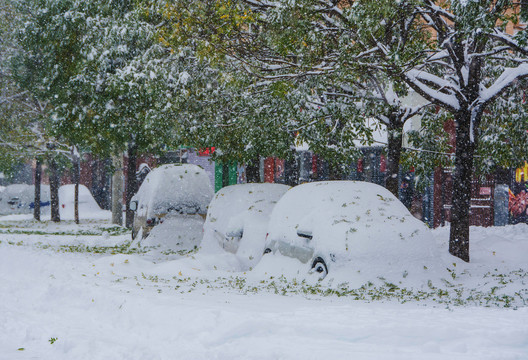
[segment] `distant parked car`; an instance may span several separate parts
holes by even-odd
[[[203,227],[204,233],[202,243],[204,247],[209,243],[217,244],[226,251],[237,255],[248,267],[253,265],[259,261],[264,251],[266,233],[270,215],[273,208],[278,201],[290,187],[280,184],[264,183],[266,184],[241,184],[224,187],[216,193],[209,206],[206,220]]]
[[[391,266],[408,259],[421,259],[432,255],[432,243],[428,228],[420,221],[412,216],[405,206],[386,189],[372,183],[349,181],[328,181],[303,184],[289,190],[279,201],[271,214],[265,252],[295,258],[308,265],[309,272],[318,273],[320,278],[324,278],[333,267],[353,263],[369,264],[369,260],[377,259],[374,264],[381,259]]]
[[[80,218],[89,219],[107,219],[111,217],[111,213],[107,210],[104,210],[100,208],[90,191],[85,185],[79,184],[79,214]],[[74,219],[74,198],[75,184],[67,184],[59,187],[59,207],[61,220],[70,220]]]
[[[28,214],[32,212],[34,207],[34,195],[35,189],[34,185],[20,184],[7,185],[4,190],[0,194],[0,214],[4,215],[9,214]],[[44,211],[50,207],[50,189],[48,185],[41,185],[41,209]]]
[[[166,216],[173,215],[185,216],[190,215],[199,215],[204,219],[207,212],[207,207],[214,194],[209,178],[205,171],[200,166],[189,164],[167,164],[154,169],[147,175],[138,192],[131,201],[130,207],[135,213],[132,235],[133,240],[141,230],[143,238],[147,237],[152,228],[161,222]]]

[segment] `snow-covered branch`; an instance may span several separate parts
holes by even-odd
[[[480,97],[479,102],[482,104],[487,105],[496,98],[509,87],[511,86],[518,80],[528,76],[528,63],[524,63],[515,68],[505,68],[501,75],[498,77],[490,87],[486,88],[483,85],[480,90]]]
[[[423,71],[413,69],[403,74],[404,78],[409,85],[422,96],[432,103],[445,107],[455,112],[461,107],[455,94],[459,89],[450,82],[439,77]],[[432,88],[424,83],[425,82],[435,85],[435,88]],[[445,90],[450,91],[452,94],[444,93]]]
[[[509,48],[511,49],[519,52],[525,56],[528,56],[528,47],[523,46],[518,42],[516,41],[514,37],[496,28],[493,32],[489,34],[490,37],[504,44]]]

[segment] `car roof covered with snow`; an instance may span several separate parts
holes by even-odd
[[[155,214],[159,212],[166,212],[169,208],[181,205],[189,207],[195,207],[198,213],[205,214],[208,206],[214,194],[207,174],[201,167],[191,164],[167,164],[154,169],[147,175],[134,199],[138,201],[138,211],[142,211],[142,206],[149,214]]]
[[[111,214],[109,211],[100,208],[89,189],[85,185],[79,184],[79,214],[80,218],[101,219],[110,218]],[[61,219],[74,219],[74,198],[75,184],[67,184],[59,187],[59,193],[60,213]]]

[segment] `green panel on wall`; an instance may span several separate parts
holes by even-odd
[[[215,162],[215,193],[223,187],[223,167],[221,163],[217,162]]]
[[[215,192],[226,186],[233,185],[237,184],[238,177],[237,168],[237,162],[222,163],[218,161],[215,164]]]

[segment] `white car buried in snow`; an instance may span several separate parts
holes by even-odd
[[[101,209],[90,191],[85,185],[79,184],[79,196],[78,200],[79,214],[80,218],[92,219],[111,219],[111,211]],[[75,218],[74,209],[74,200],[75,184],[67,184],[59,187],[59,202],[60,216],[62,220],[71,220]]]
[[[219,246],[226,251],[236,255],[247,269],[259,262],[264,250],[266,233],[270,215],[274,206],[290,187],[286,185],[266,183],[263,184],[243,184],[228,186],[223,188],[217,192],[209,206],[207,217],[203,227],[204,235],[202,242],[202,248]]]
[[[383,187],[371,183],[350,181],[328,181],[303,184],[289,190],[276,205],[271,215],[265,253],[279,254],[297,259],[308,266],[307,271],[318,274],[319,278],[323,278],[334,268],[349,264],[356,266],[356,271],[362,271],[362,267],[386,265],[386,270],[405,269],[410,263],[415,264],[432,257],[434,253],[434,247],[428,228],[420,221],[412,216],[402,203]]]
[[[167,164],[154,169],[147,175],[138,192],[131,201],[130,207],[135,213],[132,235],[133,240],[141,231],[143,239],[147,236],[152,228],[169,215],[201,217],[202,222],[205,217],[209,203],[214,194],[207,174],[200,166],[189,164]]]
[[[19,184],[7,185],[0,194],[0,215],[15,214],[29,214],[33,212],[34,207],[35,189],[35,185]],[[50,189],[49,185],[41,185],[41,208],[43,212],[50,208]]]

